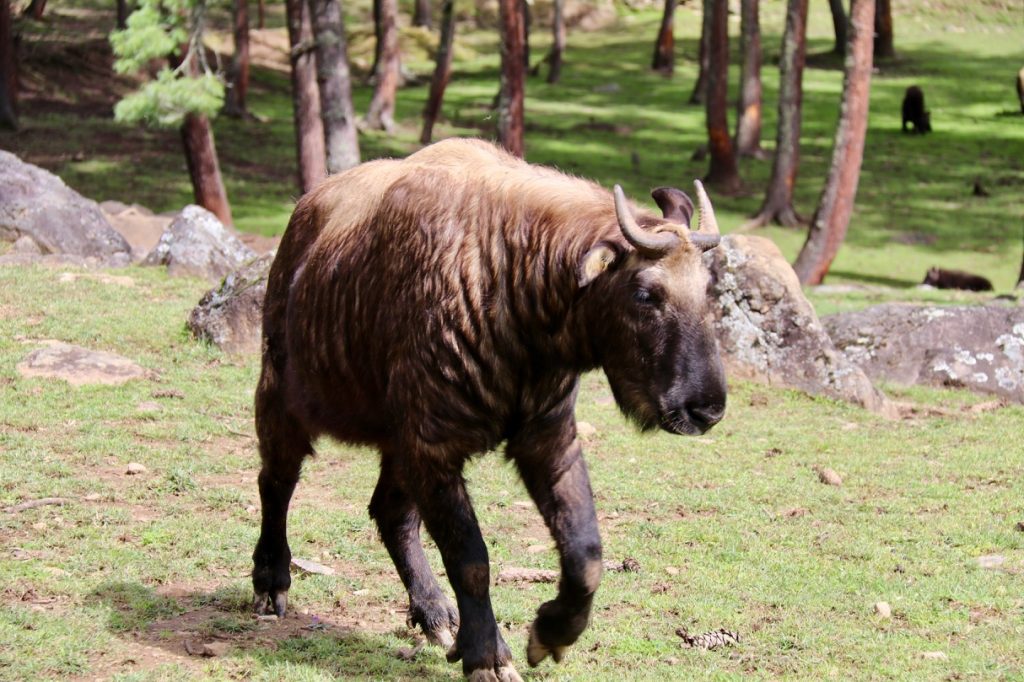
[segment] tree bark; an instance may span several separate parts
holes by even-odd
[[[761,157],[761,120],[762,98],[761,66],[762,58],[761,38],[759,24],[758,0],[742,0],[741,9],[741,52],[743,57],[740,92],[737,110],[736,153],[741,157]]]
[[[735,193],[741,188],[741,182],[727,120],[728,72],[728,0],[713,0],[709,45],[708,84],[706,107],[706,120],[709,144],[710,166],[706,179],[707,183],[726,193]]]
[[[316,47],[317,79],[319,87],[322,119],[325,133],[327,168],[330,173],[336,173],[360,164],[360,155],[355,115],[351,93],[351,80],[342,10],[339,0],[310,0]]]
[[[394,128],[394,118],[395,104],[400,74],[399,36],[397,23],[398,9],[397,0],[379,0],[380,27],[381,35],[380,42],[380,55],[376,73],[376,86],[364,122],[369,128],[384,130],[390,133]]]
[[[661,25],[656,40],[651,69],[662,73],[667,76],[672,74],[674,70],[674,14],[679,0],[665,0]]]
[[[563,58],[567,37],[564,14],[564,0],[553,0],[552,41],[552,45],[547,59],[549,67],[547,82],[553,84],[559,82],[563,63]]]
[[[22,16],[31,18],[37,21],[41,20],[43,16],[47,0],[31,0],[30,4],[26,6],[22,13]]]
[[[832,15],[834,28],[835,42],[833,52],[840,56],[845,55],[848,26],[846,14],[842,0],[829,0],[830,10]]]
[[[707,77],[709,56],[709,43],[711,36],[711,22],[712,10],[715,0],[703,0],[702,11],[702,25],[698,56],[699,72],[689,102],[693,104],[705,103],[708,79]]]
[[[1022,258],[1022,263],[1017,282],[1015,287],[1018,289],[1024,288],[1024,258]]]
[[[420,139],[421,144],[425,145],[431,143],[433,127],[439,114],[445,90],[451,75],[452,51],[455,25],[454,20],[454,0],[445,0],[442,7],[441,32],[430,90],[423,114],[424,123]]]
[[[806,24],[809,0],[788,0],[780,66],[780,80],[778,110],[778,123],[775,154],[770,181],[762,207],[746,227],[759,227],[771,222],[790,227],[796,227],[802,223],[793,206],[793,196],[799,165],[799,146],[802,122],[802,79],[806,54]]]
[[[877,0],[874,24],[874,53],[876,58],[892,59],[895,55],[893,29],[893,23],[891,11],[891,0]]]
[[[867,124],[872,66],[872,48],[875,4],[874,0],[852,0],[850,14],[850,32],[845,69],[843,92],[831,165],[818,206],[810,225],[807,238],[793,267],[803,285],[816,285],[822,282],[830,267],[847,232],[856,194],[863,155]]]
[[[433,25],[430,0],[414,0],[414,7],[413,26],[422,27],[431,30]]]
[[[525,27],[521,0],[499,0],[501,51],[501,86],[499,95],[497,132],[498,142],[511,153],[520,157],[524,157],[524,101],[525,79],[524,57],[525,45]]]
[[[250,65],[248,0],[233,0],[234,42],[234,51],[230,68],[230,86],[226,94],[224,111],[228,115],[234,117],[244,117],[247,112],[246,98],[249,85]]]
[[[15,130],[18,126],[17,113],[17,57],[12,32],[12,21],[10,0],[0,0],[0,128]]]
[[[123,31],[126,27],[127,18],[129,14],[127,0],[117,0],[116,5],[116,11],[117,15],[116,22],[116,28]]]
[[[257,28],[261,30],[265,28],[265,0],[258,0],[258,7]]]
[[[310,11],[306,0],[285,0],[290,47],[291,73],[294,119],[298,160],[298,175],[300,188],[304,194],[326,177],[325,139],[322,119],[320,98],[317,82]]]
[[[369,69],[367,80],[378,77],[378,70],[380,67],[382,53],[384,45],[384,40],[383,17],[381,5],[383,0],[372,0],[371,4],[375,38],[374,49],[374,60],[370,70]]]
[[[527,72],[530,67],[530,34],[532,21],[532,17],[530,5],[527,0],[520,0],[520,9],[523,25],[523,60],[524,68]]]
[[[233,221],[219,166],[212,128],[207,116],[198,114],[187,114],[181,128],[181,132],[188,169],[192,183],[196,203],[210,211],[225,225],[231,226]]]

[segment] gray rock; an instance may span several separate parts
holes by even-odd
[[[239,270],[228,275],[220,285],[205,294],[190,314],[186,324],[196,338],[207,340],[226,352],[236,354],[259,353],[261,346],[261,334],[263,302],[266,293],[267,277],[275,253],[269,253],[253,260]]]
[[[123,237],[110,226],[96,202],[85,198],[65,185],[61,179],[46,170],[24,162],[10,152],[0,151],[0,240],[15,242],[28,236],[43,254],[64,254],[95,259],[105,266],[124,266],[130,262],[130,247]]]
[[[825,317],[824,323],[837,346],[870,377],[900,385],[918,384],[959,387],[996,395],[1024,404],[1024,307],[1012,305],[941,306],[892,303],[872,307],[864,310]]]
[[[166,265],[171,276],[187,275],[200,277],[213,281],[218,280],[253,258],[256,254],[245,245],[233,234],[209,211],[196,205],[189,205],[184,208],[163,233],[155,247],[143,261],[143,265]]]
[[[863,371],[834,346],[811,305],[804,295],[794,271],[771,240],[760,237],[729,234],[723,238],[720,246],[706,253],[705,260],[713,275],[713,292],[718,305],[714,307],[717,334],[727,374],[734,377],[747,378],[852,402],[887,416],[895,416],[895,407],[873,385]]]
[[[16,368],[21,376],[32,378],[38,377],[62,379],[73,385],[99,384],[118,385],[134,379],[149,378],[152,372],[123,357],[112,353],[92,350],[78,346],[55,341],[51,341],[44,347],[31,352]]]

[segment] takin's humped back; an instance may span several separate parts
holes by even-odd
[[[702,226],[689,230],[693,202],[680,190],[662,187],[652,192],[663,216],[630,206],[619,187],[612,194],[594,183],[523,162],[480,140],[447,140],[400,160],[373,161],[330,178],[299,200],[272,267],[265,301],[263,367],[255,401],[261,459],[262,531],[254,553],[255,609],[284,614],[290,581],[285,517],[302,463],[319,434],[379,448],[382,471],[369,508],[409,596],[409,620],[443,646],[473,680],[519,680],[490,608],[488,555],[461,475],[465,460],[503,442],[557,543],[563,574],[557,597],[541,606],[530,631],[527,659],[534,666],[550,654],[557,662],[586,627],[601,573],[601,545],[587,472],[575,431],[574,408],[580,372],[603,367],[620,409],[643,429],[659,428],[678,434],[701,434],[723,418],[726,396],[725,380],[708,314],[707,273],[700,254],[719,242],[713,208],[698,182]],[[421,520],[438,545],[458,608],[441,592],[418,539]]]

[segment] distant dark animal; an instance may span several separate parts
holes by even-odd
[[[981,184],[981,181],[976,179],[973,184],[972,194],[974,196],[986,198],[990,196],[990,192]]]
[[[925,107],[925,101],[923,91],[917,86],[910,86],[906,90],[902,105],[902,132],[908,132],[908,124],[912,124],[915,133],[922,134],[931,132],[930,113]]]
[[[957,270],[947,270],[932,266],[928,271],[924,280],[923,284],[930,285],[940,289],[957,289],[975,291],[993,291],[993,284],[985,277]]]
[[[530,630],[527,659],[534,666],[549,655],[558,662],[588,625],[592,602],[602,574],[601,538],[573,412],[581,371],[603,367],[619,408],[645,430],[659,428],[677,434],[702,434],[723,418],[727,386],[708,312],[708,274],[700,255],[720,242],[713,209],[699,182],[701,229],[689,231],[693,202],[678,189],[660,188],[652,193],[664,217],[631,206],[618,186],[613,195],[596,184],[525,163],[480,140],[447,140],[400,160],[374,161],[329,178],[299,200],[270,272],[264,310],[262,372],[254,401],[262,467],[259,477],[263,527],[253,556],[254,609],[284,614],[290,582],[285,518],[302,463],[320,434],[377,447],[381,454],[381,474],[368,508],[409,595],[409,621],[445,647],[472,680],[519,680],[491,609],[488,554],[461,474],[467,458],[506,443],[505,456],[513,462],[559,547],[562,573],[557,596],[540,607]],[[439,588],[419,541],[421,519],[438,546],[458,604],[457,610]]]
[[[1022,114],[1024,114],[1024,67],[1022,67],[1017,74],[1016,83],[1016,87],[1019,100],[1021,106]]]

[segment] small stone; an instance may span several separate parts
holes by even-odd
[[[245,508],[245,512],[250,515],[254,514],[258,511],[257,510],[256,506],[252,505],[247,505]]]
[[[204,656],[212,657],[217,656],[224,656],[230,648],[230,644],[228,642],[220,641],[215,641],[204,644]]]
[[[1018,521],[1015,527],[1017,531],[1024,532],[1024,521]]]
[[[83,500],[91,502],[100,500],[102,498],[101,494],[97,493],[91,493],[83,497]]]
[[[577,423],[577,435],[582,439],[586,440],[591,438],[597,434],[597,430],[590,422],[581,421]]]
[[[875,603],[874,608],[875,613],[879,616],[886,619],[891,618],[892,613],[890,605],[887,602],[882,601]]]
[[[42,254],[42,250],[39,246],[37,242],[27,235],[24,235],[15,240],[10,250],[15,253],[34,254]]]
[[[926,660],[938,660],[943,661],[948,660],[948,656],[945,652],[939,651],[931,651],[927,652],[922,652],[919,657]]]
[[[371,590],[367,589],[363,588],[364,589],[359,589],[352,592],[353,596],[365,596],[369,594]]]
[[[667,566],[664,570],[668,574],[672,576],[675,576],[679,574],[679,569],[675,567],[671,566]]]
[[[512,506],[523,509],[533,509],[534,506],[532,502],[520,500],[513,502]]]
[[[545,552],[549,549],[547,545],[539,544],[535,544],[527,547],[527,554],[536,554]]]
[[[983,569],[996,569],[1002,566],[1006,562],[1006,557],[1002,555],[995,554],[991,555],[984,555],[977,558],[978,566]]]
[[[335,573],[334,569],[310,560],[298,558],[292,558],[291,563],[301,570],[307,573],[323,575],[334,575]]]
[[[139,475],[147,472],[148,470],[145,466],[139,463],[135,462],[131,462],[127,464],[126,473],[128,475]]]
[[[139,403],[136,407],[136,411],[142,414],[159,412],[161,408],[159,404],[153,401],[144,401]]]
[[[826,467],[823,467],[818,470],[819,479],[822,483],[833,486],[841,486],[843,482],[841,477],[838,473],[831,469]]]

